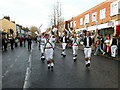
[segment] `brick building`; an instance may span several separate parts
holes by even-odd
[[[16,25],[14,21],[10,21],[10,17],[9,16],[5,16],[4,18],[0,20],[0,24],[1,30],[4,34],[6,37],[15,36],[16,36]]]
[[[17,37],[22,36],[22,37],[28,35],[28,31],[29,32],[31,31],[29,29],[22,26],[18,24],[15,24],[15,21],[10,21],[10,17],[8,16],[4,16],[3,19],[0,20],[0,30],[2,33],[2,35],[8,37],[6,38],[13,37],[19,36]]]
[[[99,31],[98,34],[100,35],[113,37],[111,36],[114,34],[120,35],[120,1],[118,0],[106,0],[106,1],[96,6],[81,14],[75,17],[71,17],[73,18],[71,19],[67,21],[66,20],[65,27],[66,29],[70,28],[76,31],[76,32],[80,32],[80,31],[84,30],[84,23],[86,24],[87,28],[87,30],[93,32],[94,34],[96,27],[96,22],[94,21],[98,21],[98,27]]]

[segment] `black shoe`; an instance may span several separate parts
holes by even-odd
[[[45,58],[41,58],[41,60],[45,60]]]
[[[66,55],[63,55],[63,57],[66,57]]]
[[[85,65],[87,66],[85,67],[90,67],[90,63],[89,63]]]
[[[77,59],[74,59],[74,61],[75,63]]]
[[[48,69],[50,69],[50,66],[48,66]]]
[[[53,66],[51,66],[51,71],[53,71]]]

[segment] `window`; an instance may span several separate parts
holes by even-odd
[[[83,25],[83,18],[81,18],[80,21],[80,25]]]
[[[92,14],[92,22],[96,21],[97,19],[97,12],[96,12]]]
[[[85,21],[83,22],[88,23],[89,23],[89,14],[88,14],[86,15],[85,16]]]
[[[76,27],[76,21],[74,21],[74,27]]]
[[[70,28],[72,28],[72,20],[70,23]]]
[[[107,9],[103,8],[105,9],[100,10],[100,19],[104,19],[106,17],[105,14],[105,10]]]
[[[118,14],[118,2],[115,2],[111,4],[110,16],[113,16]]]

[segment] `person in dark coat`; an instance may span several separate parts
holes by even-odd
[[[28,49],[30,52],[31,49],[32,39],[30,35],[29,35],[27,40],[28,42]]]
[[[5,52],[7,49],[7,41],[6,37],[3,37],[2,42],[4,49]]]
[[[19,46],[18,45],[18,37],[16,37],[15,40],[15,47]]]
[[[11,45],[11,50],[15,49],[13,48],[14,42],[14,38],[12,37],[10,41]]]
[[[24,41],[24,48],[25,46],[26,40],[26,36],[25,35],[23,39]]]

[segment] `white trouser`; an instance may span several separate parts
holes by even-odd
[[[47,66],[54,66],[53,62],[50,61],[53,59],[53,48],[49,49],[45,49],[45,54],[46,60],[52,62],[47,64],[49,65]]]
[[[65,50],[67,43],[62,43],[62,47],[64,51]]]
[[[40,45],[41,53],[44,53],[44,45]]]
[[[116,56],[117,45],[112,45],[111,48],[111,56],[114,57]]]
[[[72,47],[73,49],[73,55],[77,55],[78,51],[78,46],[74,46]]]
[[[92,49],[90,48],[84,48],[85,59],[86,58],[91,58]]]
[[[49,49],[45,49],[45,56],[47,61],[53,59],[53,48]]]
[[[55,44],[53,42],[52,44],[53,48],[55,48]]]

